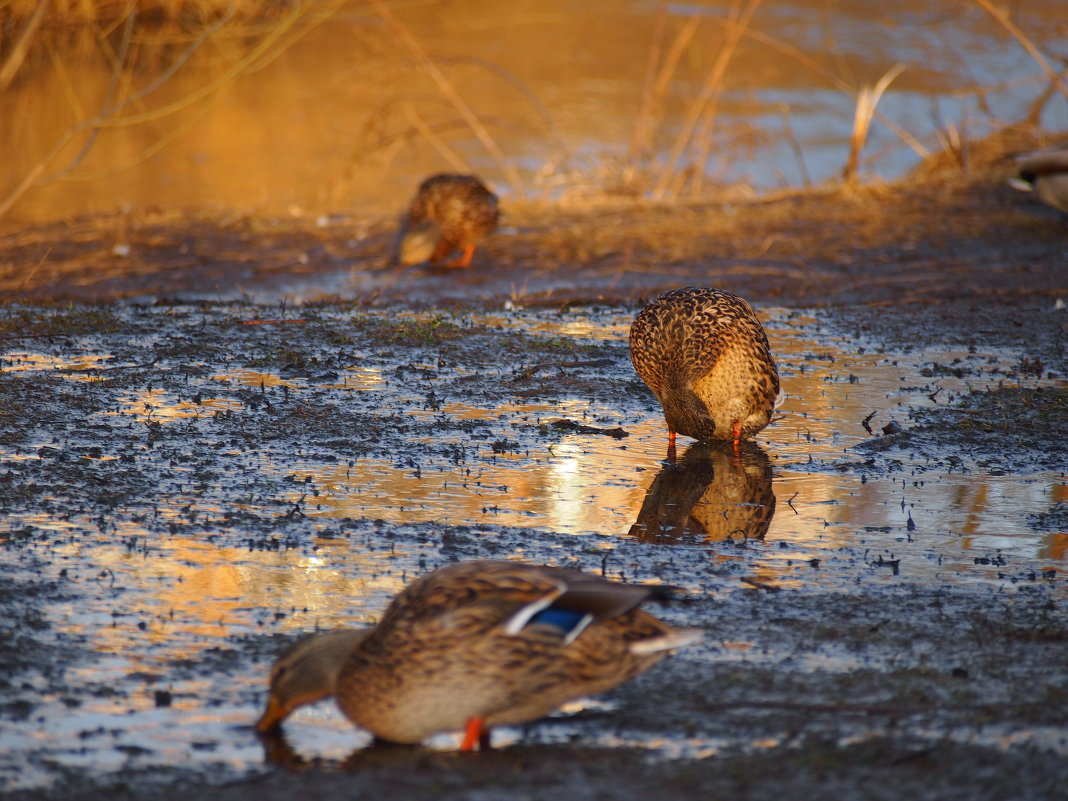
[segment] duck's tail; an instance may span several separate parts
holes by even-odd
[[[635,655],[646,655],[679,648],[699,641],[703,636],[703,630],[696,628],[685,628],[683,629],[673,629],[662,635],[633,642],[629,645],[630,652]]]

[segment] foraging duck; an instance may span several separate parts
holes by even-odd
[[[769,423],[780,394],[779,378],[763,327],[746,301],[730,293],[716,289],[691,287],[667,291],[645,307],[632,322],[629,339],[631,356],[637,374],[653,392],[663,408],[669,434],[668,461],[676,461],[676,435],[680,433],[704,441],[731,441],[737,454],[741,438],[754,435]]]
[[[638,607],[645,601],[671,598],[673,587],[623,584],[573,570],[498,560],[476,560],[452,564],[415,580],[392,600],[376,627],[344,637],[335,632],[313,635],[282,654],[272,670],[268,705],[255,727],[261,732],[272,732],[298,706],[333,694],[344,715],[382,740],[417,744],[435,733],[464,730],[461,751],[488,746],[492,726],[520,724],[542,717],[571,699],[604,692],[648,669],[669,651],[697,640],[699,629],[674,629]]]
[[[398,263],[407,266],[426,261],[448,267],[468,267],[477,245],[496,229],[499,218],[498,199],[477,177],[469,175],[440,174],[428,178],[421,183],[412,201],[400,235],[397,257]],[[460,256],[445,262],[447,256],[460,250]]]
[[[1037,152],[1017,157],[1016,162],[1019,174],[1009,182],[1015,188],[1025,191],[1033,191],[1042,202],[1063,212],[1068,213],[1068,149],[1062,149]]]

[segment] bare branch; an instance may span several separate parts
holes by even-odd
[[[39,0],[38,4],[16,41],[0,69],[0,92],[6,89],[14,78],[26,57],[33,37],[43,21],[46,12],[51,4],[51,0]]]
[[[523,183],[518,171],[508,162],[503,152],[481,122],[412,33],[403,25],[381,0],[370,0],[383,21],[396,33],[413,55],[420,66],[432,79],[442,93],[453,105],[485,148],[497,162],[499,167],[518,194],[522,193]]]

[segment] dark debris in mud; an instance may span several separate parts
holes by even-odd
[[[625,346],[499,331],[445,316],[408,320],[350,314],[329,308],[303,310],[300,322],[266,324],[252,316],[249,321],[223,309],[132,310],[124,315],[121,333],[98,331],[93,350],[111,356],[99,366],[74,367],[51,374],[7,372],[0,381],[0,442],[22,454],[40,457],[0,465],[0,509],[25,508],[27,504],[86,504],[107,514],[124,507],[139,507],[144,515],[153,509],[152,495],[212,496],[221,477],[244,472],[243,464],[265,450],[304,453],[313,458],[341,463],[368,456],[392,457],[404,442],[402,462],[414,467],[441,461],[443,446],[455,462],[488,446],[495,453],[508,452],[511,427],[437,413],[443,404],[477,396],[479,403],[577,397],[610,403],[627,390],[604,378],[626,360]],[[28,318],[15,311],[22,329],[21,343],[34,351],[76,361],[67,331],[81,331],[81,316],[47,312]],[[383,388],[396,388],[404,403],[383,402],[382,393],[344,389],[353,367],[377,371]],[[285,383],[242,386],[212,376],[237,370],[271,373],[300,384],[293,391]],[[253,476],[241,492],[267,496],[290,490],[277,479]],[[177,421],[152,417],[155,398],[163,405],[186,404],[189,416]],[[232,525],[241,520],[227,512],[223,519],[200,519],[199,525]],[[218,397],[227,401],[228,408],[206,405]],[[126,408],[103,423],[100,415]],[[531,416],[529,426],[548,422]],[[85,379],[71,381],[63,372]]]
[[[1031,526],[1036,530],[1064,532],[1068,535],[1068,502],[1056,502],[1048,510],[1030,515],[1028,519]]]
[[[934,460],[928,458],[921,469],[936,467],[952,470],[981,468],[985,471],[1033,472],[1043,470],[1063,471],[1068,464],[1068,439],[1060,435],[1068,425],[1068,390],[1052,387],[1004,387],[994,390],[973,392],[958,398],[950,405],[933,409],[918,409],[910,412],[909,427],[861,443],[856,450],[864,453],[887,455],[908,452],[914,461],[928,453],[939,454]]]

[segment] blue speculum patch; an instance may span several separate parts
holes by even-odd
[[[551,606],[533,615],[528,624],[545,624],[559,628],[565,636],[579,625],[587,614],[566,609]]]

